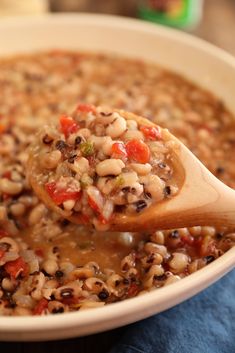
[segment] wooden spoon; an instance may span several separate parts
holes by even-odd
[[[220,181],[193,155],[191,151],[174,136],[169,133],[167,139],[175,140],[179,147],[174,152],[177,162],[176,168],[181,182],[181,187],[178,194],[159,203],[155,203],[141,212],[133,215],[120,213],[115,213],[110,222],[110,226],[109,231],[128,231],[132,232],[145,231],[151,231],[155,229],[168,229],[204,225],[235,227],[235,191]],[[38,197],[49,207],[73,223],[79,224],[83,223],[82,217],[78,214],[70,216],[67,212],[56,206],[43,187],[38,182],[36,177],[37,173],[37,164],[34,163],[33,154],[31,153],[28,160],[27,169],[29,181]],[[131,113],[119,110],[116,110],[126,119],[136,120],[139,125],[151,126],[155,126],[155,124],[146,119]]]

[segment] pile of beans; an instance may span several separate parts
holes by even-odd
[[[67,217],[71,216],[81,219],[81,223],[93,224],[97,230],[108,230],[112,221],[113,216],[118,212],[126,214],[137,214],[142,212],[152,205],[173,197],[178,191],[179,178],[174,168],[177,163],[175,151],[180,148],[177,141],[173,140],[166,129],[162,129],[156,125],[146,125],[145,120],[133,120],[137,117],[130,113],[97,107],[86,104],[79,104],[72,116],[62,115],[57,126],[46,125],[40,132],[31,150],[30,161],[29,180],[33,174],[34,183],[41,185],[55,206],[63,210],[62,216]]]

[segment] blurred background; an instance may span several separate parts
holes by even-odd
[[[173,26],[192,33],[211,42],[235,55],[235,0],[0,0],[0,15],[5,16],[34,14],[37,15],[42,15],[48,12],[86,12],[112,14],[140,18],[144,20],[162,24],[168,26]]]

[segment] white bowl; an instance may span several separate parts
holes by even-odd
[[[11,55],[16,53],[29,52],[51,48],[60,48],[107,52],[112,52],[131,57],[143,59],[154,62],[181,74],[198,84],[210,90],[223,100],[230,109],[235,113],[235,59],[226,53],[201,40],[177,31],[139,21],[111,16],[82,14],[80,15],[49,15],[44,17],[20,18],[1,20],[0,27],[0,55]],[[206,267],[180,281],[142,296],[96,309],[53,316],[31,317],[0,317],[0,340],[8,341],[17,340],[52,340],[85,335],[114,328],[145,318],[169,308],[191,297],[210,285],[234,267],[235,263],[235,247]]]

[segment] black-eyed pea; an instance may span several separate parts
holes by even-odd
[[[175,251],[172,255],[172,258],[168,261],[168,265],[169,265],[172,272],[175,273],[180,273],[185,270],[189,263],[189,259],[188,255],[182,253],[176,252]]]
[[[16,305],[20,307],[32,309],[33,308],[35,304],[35,300],[29,295],[21,293],[15,292],[12,296],[13,300],[14,300]]]
[[[63,261],[59,263],[60,267],[60,271],[64,274],[65,277],[69,277],[68,276],[75,268],[75,267],[71,262],[67,261]]]
[[[0,221],[3,222],[7,221],[8,217],[7,212],[7,208],[4,206],[0,206]]]
[[[148,289],[152,287],[156,278],[162,276],[164,274],[164,270],[161,265],[152,265],[145,276],[145,277],[143,282],[144,288]]]
[[[121,174],[122,170],[125,166],[125,165],[122,160],[118,159],[111,159],[113,158],[99,162],[96,166],[96,171],[99,176],[115,175],[116,176],[120,174]]]
[[[102,108],[102,111],[99,111],[99,107],[98,109],[99,115],[97,115],[96,120],[97,122],[102,124],[105,125],[111,124],[113,122],[117,115],[116,115],[117,113],[114,114],[113,112],[108,112],[110,111],[104,112]]]
[[[206,261],[205,261],[202,259],[195,259],[195,260],[190,263],[189,263],[188,267],[188,271],[189,273],[193,273],[202,268],[206,266]]]
[[[180,280],[181,278],[177,275],[173,275],[173,274],[169,276],[168,276],[164,284],[164,286],[166,286],[170,284],[174,283]]]
[[[155,243],[160,245],[164,245],[165,241],[165,235],[163,231],[157,231],[155,232],[150,236],[150,240]]]
[[[29,214],[28,221],[29,225],[36,225],[42,218],[45,214],[47,210],[44,204],[40,203],[38,205],[33,208]]]
[[[164,193],[163,191],[165,186],[165,182],[160,178],[156,175],[150,175],[147,177],[147,181],[145,185],[145,189],[151,196],[155,201],[161,201],[164,197]]]
[[[141,259],[141,263],[144,269],[145,267],[145,269],[155,264],[158,265],[160,265],[163,261],[163,257],[158,253],[153,253],[149,254],[149,255],[142,258]]]
[[[136,121],[134,120],[128,119],[126,122],[128,130],[136,130],[138,129],[138,125]]]
[[[31,285],[30,286],[30,290],[29,292],[32,298],[36,300],[40,300],[42,297],[42,290],[46,280],[45,277],[45,276],[41,271],[40,273],[33,276]]]
[[[131,268],[125,272],[124,277],[125,275],[125,279],[134,280],[138,277],[138,270],[135,268],[133,267]]]
[[[46,272],[46,273],[50,275],[54,275],[56,271],[57,271],[59,267],[58,268],[58,264],[55,260],[51,259],[47,259],[49,260],[44,261],[42,265],[42,267]]]
[[[133,171],[134,172],[125,172],[120,174],[120,177],[122,181],[122,185],[121,186],[122,188],[131,187],[138,181],[138,177],[137,173]]]
[[[186,228],[179,228],[177,229],[180,236],[181,237],[188,237],[189,236],[189,232],[188,228],[184,227]]]
[[[173,229],[175,230],[170,230],[167,235],[166,239],[167,245],[171,247],[171,248],[175,248],[179,247],[182,243],[182,242],[179,231],[178,229]]]
[[[131,253],[124,257],[121,262],[121,268],[123,272],[125,272],[129,270],[130,268],[135,267],[136,263],[136,256],[135,252],[131,252]]]
[[[138,130],[130,130],[126,131],[123,135],[122,138],[125,142],[128,141],[135,139],[139,140],[143,140],[144,142],[144,136],[142,132]]]
[[[95,275],[96,274],[100,272],[100,268],[97,262],[93,261],[88,262],[85,266],[85,268],[89,268],[93,270],[94,270]]]
[[[109,177],[101,177],[98,179],[97,186],[99,190],[101,190],[102,193],[106,195],[109,195],[115,187],[116,186],[116,182],[114,178],[110,179]]]
[[[48,305],[48,309],[49,313],[54,314],[65,313],[63,312],[68,311],[67,309],[66,311],[66,306],[62,303],[58,301],[54,300],[53,301],[49,301]]]
[[[118,235],[118,243],[124,246],[128,247],[132,245],[134,241],[133,234],[128,232],[123,232]]]
[[[89,278],[94,276],[95,274],[95,272],[93,268],[83,267],[79,268],[77,268],[71,271],[68,275],[68,279],[71,280],[81,279],[81,280]]]
[[[148,163],[143,164],[139,163],[130,163],[130,168],[134,170],[137,174],[142,176],[143,175],[147,175],[151,172],[152,166]]]
[[[13,238],[9,237],[2,237],[0,240],[0,248],[7,252],[19,253],[19,246],[18,244]]]
[[[0,181],[0,193],[5,193],[9,195],[16,195],[20,193],[23,189],[23,184],[20,182],[14,182],[6,178],[1,178]]]
[[[16,280],[12,278],[6,278],[8,277],[4,278],[3,279],[1,285],[2,288],[6,291],[13,292],[17,286],[18,285],[18,281],[16,281]]]
[[[214,237],[215,233],[216,233],[216,229],[213,227],[208,226],[204,226],[202,227],[201,228],[201,235],[203,236],[207,236]]]
[[[61,156],[62,156],[61,152],[58,150],[56,150],[51,152],[45,153],[42,154],[40,159],[40,163],[42,167],[50,170],[51,169],[55,169],[58,165],[61,160]]]
[[[125,290],[125,284],[123,284],[123,277],[117,274],[113,274],[107,279],[106,284],[108,288],[109,292],[118,297],[122,296],[124,294]]]
[[[11,205],[10,206],[10,211],[12,215],[18,217],[18,216],[22,216],[25,212],[26,208],[24,204],[19,202],[16,203]]]
[[[114,113],[115,117],[114,121],[107,126],[106,130],[106,134],[112,138],[117,138],[122,135],[125,131],[127,126],[126,124],[126,120],[117,113]]]
[[[110,136],[106,136],[105,139],[104,143],[102,144],[101,149],[104,155],[110,156],[112,153],[112,146],[114,142]]]
[[[80,297],[82,293],[81,283],[78,281],[72,281],[63,286],[56,288],[53,293],[55,298],[55,299],[59,300],[76,298]]]
[[[158,244],[151,242],[147,242],[144,246],[144,248],[145,252],[149,254],[154,253],[158,253],[164,258],[166,258],[168,254],[166,246]]]
[[[91,277],[91,278],[86,279],[84,283],[84,289],[96,294],[98,294],[103,291],[106,290],[107,292],[107,287],[105,283],[100,279],[95,277]]]
[[[70,169],[76,173],[80,176],[81,176],[85,173],[87,173],[90,167],[89,165],[89,161],[84,157],[79,157],[73,162],[75,163],[70,163],[68,164]]]
[[[76,203],[76,201],[74,200],[67,200],[63,202],[63,209],[66,211],[71,211],[74,207]]]

